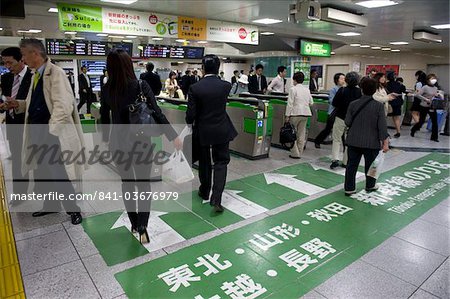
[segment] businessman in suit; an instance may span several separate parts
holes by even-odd
[[[317,92],[319,88],[317,80],[318,74],[316,70],[312,70],[310,73],[310,77],[309,88],[311,92]]]
[[[154,95],[157,96],[161,93],[162,87],[162,85],[161,80],[159,75],[153,72],[154,68],[154,64],[152,62],[148,62],[146,66],[146,68],[147,72],[143,73],[140,75],[140,79],[146,81],[149,85],[151,88]]]
[[[266,78],[263,74],[264,67],[260,64],[257,64],[255,68],[255,75],[250,76],[249,81],[248,89],[251,94],[265,94],[266,91],[268,86]]]
[[[202,199],[206,200],[210,199],[210,204],[215,212],[223,212],[223,208],[221,204],[222,195],[225,185],[227,173],[227,166],[230,160],[229,143],[237,136],[237,132],[232,123],[226,111],[226,106],[228,95],[231,89],[231,83],[221,80],[218,75],[220,66],[220,59],[215,55],[206,55],[202,61],[204,78],[190,87],[188,99],[188,106],[186,114],[186,123],[193,125],[194,136],[198,136],[198,141],[200,146],[199,165],[199,177],[201,185],[199,189],[199,195]],[[209,196],[212,187],[212,196]],[[212,177],[215,179],[212,183]]]
[[[32,76],[31,70],[26,66],[22,59],[22,55],[19,47],[11,47],[3,50],[1,54],[4,64],[10,72],[1,76],[3,99],[5,101],[14,100],[21,101],[25,101],[27,97],[31,82]],[[21,170],[21,166],[22,162],[21,158],[23,135],[23,127],[25,119],[25,113],[17,113],[12,109],[7,109],[7,104],[3,102],[0,106],[1,111],[6,111],[6,131],[11,153],[12,163],[13,189],[13,194],[20,194],[27,193],[28,185],[28,174],[22,175]]]
[[[79,74],[78,78],[79,88],[79,92],[80,100],[77,108],[78,112],[84,104],[87,104],[87,113],[90,114],[90,111],[92,99],[92,89],[91,85],[90,78],[87,74],[87,70],[86,66],[82,66],[81,69],[81,74]]]

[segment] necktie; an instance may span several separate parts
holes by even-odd
[[[20,86],[20,75],[16,75],[14,80],[11,93],[11,97],[15,100]],[[9,113],[12,118],[14,118],[13,111],[13,109],[9,109]]]
[[[36,72],[34,76],[33,83],[33,90],[35,89],[38,82],[40,78],[40,73],[38,72]]]

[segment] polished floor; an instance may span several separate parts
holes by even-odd
[[[448,169],[428,180],[436,186],[436,192],[400,216],[370,204],[363,192],[352,199],[342,196],[343,169],[329,170],[328,165],[331,147],[325,144],[319,151],[309,142],[301,160],[291,160],[286,152],[272,147],[269,158],[253,162],[233,155],[229,168],[227,188],[224,197],[225,212],[221,215],[212,214],[210,206],[194,196],[190,205],[180,204],[185,210],[177,213],[153,213],[149,224],[150,244],[143,248],[128,230],[126,218],[120,211],[104,211],[94,205],[85,213],[83,225],[72,226],[64,213],[50,215],[40,218],[32,218],[30,213],[12,213],[13,225],[26,294],[30,298],[236,298],[450,298],[450,196],[448,186]],[[437,146],[429,141],[429,133],[422,129],[413,140],[405,127],[400,138],[391,142],[395,148],[387,154],[384,173],[379,181],[384,182],[421,166],[431,160],[444,164],[449,164],[449,137],[440,136],[439,153],[429,153]],[[403,191],[386,194],[391,196],[386,205],[405,202],[418,194],[403,186]],[[115,173],[107,168],[88,170],[87,177],[116,177]],[[8,153],[3,144],[1,154],[6,178],[10,171]],[[323,249],[311,250],[311,242],[319,238]],[[266,235],[266,247],[257,244]],[[207,272],[200,271],[198,262],[208,268]],[[334,216],[324,214],[331,209],[330,202],[333,206]],[[447,184],[444,189],[438,189],[440,181]],[[193,187],[199,187],[196,177]],[[268,234],[273,240],[269,247]]]

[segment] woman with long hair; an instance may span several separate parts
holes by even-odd
[[[385,88],[386,84],[386,77],[384,73],[378,72],[373,78],[377,83],[377,90],[373,96],[374,99],[384,104],[385,112],[386,117],[388,115],[389,107],[389,102],[394,100],[399,95],[394,93],[388,94]]]
[[[151,189],[150,184],[151,161],[143,161],[134,153],[138,151],[146,156],[152,148],[150,138],[131,136],[129,128],[130,124],[129,113],[130,104],[134,104],[141,91],[145,97],[150,108],[154,111],[153,116],[158,124],[165,125],[164,133],[169,140],[173,142],[176,149],[182,149],[182,142],[158,106],[154,95],[150,87],[145,81],[141,81],[136,78],[133,68],[131,57],[122,49],[114,49],[107,55],[107,64],[108,80],[104,88],[104,103],[107,107],[102,110],[103,116],[111,111],[112,126],[109,145],[116,166],[122,181],[122,195],[131,225],[132,232],[138,232],[140,243],[149,243],[147,228],[150,212],[150,200],[140,200],[143,193],[146,199]]]
[[[181,90],[179,86],[176,77],[177,79],[177,73],[173,71],[172,70],[169,74],[169,76],[165,83],[165,89],[169,96],[173,98],[177,93],[180,98],[184,99],[184,95],[182,96],[180,96],[180,92]]]

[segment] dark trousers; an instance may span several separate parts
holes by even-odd
[[[200,188],[199,190],[202,195],[209,196],[212,186],[212,193],[210,203],[212,206],[221,204],[222,195],[225,186],[227,173],[227,166],[230,161],[229,142],[223,144],[208,146],[201,146],[199,160],[199,170]],[[212,155],[212,160],[214,164],[210,160]],[[214,181],[212,183],[212,176]],[[212,175],[214,170],[214,176]]]
[[[67,213],[80,212],[80,209],[74,200],[68,200],[70,195],[75,193],[74,188],[67,174],[64,164],[55,161],[61,156],[61,148],[59,138],[53,135],[48,132],[48,127],[41,125],[36,126],[30,125],[30,139],[31,143],[40,146],[45,146],[54,147],[56,150],[44,155],[40,155],[36,156],[43,159],[37,163],[37,167],[34,171],[34,180],[35,186],[34,191],[38,194],[48,194],[52,191],[65,195],[66,200],[62,201],[62,205]],[[43,211],[58,212],[61,210],[61,201],[44,200]]]
[[[314,141],[316,144],[320,144],[329,136],[332,131],[335,119],[335,114],[333,113],[331,113],[328,117],[326,124],[326,126],[317,136]]]
[[[21,159],[22,154],[23,130],[18,129],[14,128],[14,131],[17,131],[18,134],[14,136],[9,136],[9,144],[11,153],[11,157],[13,185],[13,194],[23,194],[27,193],[29,182],[29,177],[28,173],[22,176],[21,166],[22,168],[22,157]],[[17,127],[20,125],[13,125],[13,127]]]
[[[151,165],[146,163],[137,163],[134,160],[129,167],[125,164],[116,163],[117,168],[122,181],[122,198],[129,218],[132,225],[137,228],[141,226],[147,227],[150,214],[151,204],[151,198],[148,193],[151,192],[150,178],[151,170]],[[143,152],[146,153],[143,149],[138,149]]]
[[[419,122],[414,125],[411,130],[413,134],[421,128],[425,122],[427,114],[429,115],[432,123],[432,129],[431,140],[437,140],[438,138],[438,131],[437,114],[435,110],[431,110],[430,108],[421,106],[419,112],[420,115]]]
[[[371,165],[377,156],[380,150],[374,149],[368,149],[348,146],[347,155],[348,153],[348,158],[345,175],[345,191],[352,191],[356,190],[356,175],[362,156],[364,156],[365,164],[366,184],[366,188],[373,188],[376,183],[376,179],[367,176],[368,171]]]
[[[86,93],[81,92],[80,95],[80,99],[79,103],[77,107],[77,110],[80,111],[81,107],[85,104],[87,104],[87,112],[88,114],[92,113],[90,112],[92,100],[92,93],[89,89]]]

